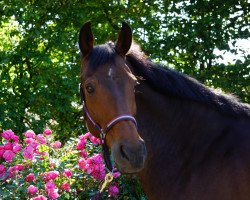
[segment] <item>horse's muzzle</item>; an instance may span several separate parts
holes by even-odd
[[[136,173],[142,170],[143,169],[147,154],[146,147],[144,142],[141,138],[135,144],[131,145],[131,144],[127,142],[123,142],[116,144],[114,144],[111,148],[111,152],[113,156],[115,162],[120,172],[125,173]]]

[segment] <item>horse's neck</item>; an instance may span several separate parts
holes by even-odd
[[[139,130],[141,131],[142,137],[146,140],[156,141],[158,146],[160,146],[162,140],[162,144],[166,144],[166,140],[178,140],[179,146],[181,141],[186,144],[187,144],[197,137],[199,138],[203,135],[195,133],[202,133],[205,138],[205,134],[209,134],[211,138],[210,132],[214,132],[221,128],[221,123],[224,123],[225,119],[217,112],[210,109],[205,105],[171,96],[163,95],[155,91],[146,84],[144,84],[136,95],[137,107],[137,115],[139,126]]]
[[[236,181],[237,173],[228,173],[228,171],[236,172],[238,169],[244,172],[242,176],[245,177],[244,173],[249,171],[248,165],[244,170],[243,165],[234,164],[241,159],[250,163],[249,147],[250,139],[250,125],[249,120],[245,119],[241,120],[224,115],[206,105],[171,96],[162,95],[143,83],[138,89],[136,95],[138,128],[139,132],[146,143],[148,154],[144,169],[138,175],[144,190],[150,200],[181,199],[202,199],[204,196],[204,192],[203,188],[209,187],[206,192],[207,199],[217,199],[219,191],[227,191],[227,183],[235,179],[237,184],[241,184],[240,178]],[[222,187],[224,188],[214,193],[210,191]],[[242,152],[241,157],[237,154],[231,152]],[[193,195],[192,191],[196,191],[196,198]],[[223,193],[224,197],[228,195]],[[224,199],[230,199],[226,197]]]
[[[157,184],[169,185],[170,186],[165,188],[171,188],[171,184],[177,184],[173,182],[182,175],[183,168],[187,168],[187,162],[191,162],[192,159],[200,160],[204,155],[202,145],[209,145],[220,131],[221,124],[224,124],[222,117],[219,116],[217,112],[211,111],[206,107],[193,102],[189,102],[184,100],[173,97],[160,94],[144,84],[140,88],[136,95],[137,109],[137,116],[139,132],[146,143],[148,152],[148,158],[143,172],[139,175],[144,188],[149,191],[157,188]],[[151,185],[147,182],[151,181]],[[156,182],[152,183],[154,179]]]

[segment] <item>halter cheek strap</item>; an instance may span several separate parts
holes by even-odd
[[[81,83],[80,85],[80,90],[81,102],[83,106],[83,112],[84,114],[99,132],[100,134],[100,138],[105,142],[102,144],[103,150],[103,155],[105,163],[108,169],[111,171],[113,170],[112,163],[111,164],[109,149],[106,143],[106,136],[107,134],[113,127],[115,125],[121,121],[130,121],[134,123],[137,128],[137,123],[135,118],[133,116],[129,115],[121,115],[117,117],[116,117],[107,124],[105,128],[103,128],[97,123],[94,120],[91,116],[85,104],[84,94],[82,90]]]

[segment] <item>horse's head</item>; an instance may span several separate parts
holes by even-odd
[[[136,113],[136,105],[135,100],[134,87],[137,82],[136,78],[132,73],[130,69],[126,64],[125,56],[130,48],[132,41],[132,32],[130,27],[124,22],[116,45],[110,42],[99,46],[93,46],[94,42],[94,38],[91,29],[91,25],[88,21],[81,29],[79,37],[79,45],[81,52],[81,90],[83,91],[87,110],[92,119],[92,123],[88,117],[85,118],[89,131],[95,136],[100,137],[100,130],[93,125],[96,123],[104,130],[112,121],[117,120],[109,129],[106,135],[106,144],[110,147],[113,158],[121,172],[130,173],[134,173],[139,171],[143,168],[146,156],[146,150],[144,142],[138,133],[136,123],[133,118]]]

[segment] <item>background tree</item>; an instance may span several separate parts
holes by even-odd
[[[79,30],[83,23],[90,20],[93,25],[93,29],[97,45],[108,40],[115,40],[122,21],[127,21],[133,29],[135,39],[149,56],[156,61],[162,62],[194,77],[206,84],[237,95],[245,102],[249,102],[249,76],[250,72],[249,61],[250,56],[248,52],[241,50],[242,58],[231,63],[225,64],[218,62],[220,55],[215,54],[216,50],[238,54],[240,50],[236,46],[238,39],[249,39],[249,18],[250,8],[247,0],[190,0],[186,1],[174,0],[159,0],[155,1],[139,0],[60,0],[51,1],[25,0],[5,0],[0,2],[0,86],[0,130],[12,128],[17,133],[22,133],[29,127],[40,133],[44,127],[48,126],[57,132],[57,136],[61,139],[67,138],[71,135],[76,135],[84,130],[81,118],[82,114],[80,110],[78,88],[80,67],[77,43]]]

